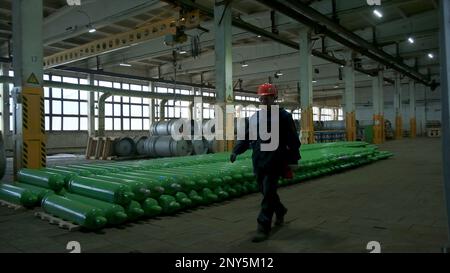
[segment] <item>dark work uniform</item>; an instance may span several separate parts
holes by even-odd
[[[236,155],[243,154],[250,146],[253,150],[252,158],[253,164],[253,168],[260,190],[263,195],[263,199],[261,205],[261,210],[257,220],[260,228],[266,232],[270,231],[273,214],[281,216],[285,214],[286,209],[280,201],[277,191],[279,177],[284,175],[288,165],[296,164],[301,157],[299,151],[301,145],[292,116],[285,109],[279,108],[279,147],[272,151],[261,151],[261,143],[269,143],[271,139],[264,141],[262,140],[259,133],[259,114],[266,110],[260,110],[251,117],[246,127],[246,136],[245,140],[238,140],[233,150]],[[251,128],[253,123],[257,123],[258,132],[256,140],[250,140],[248,129]],[[261,118],[261,122],[267,121],[267,131],[271,133],[272,124],[270,110],[267,110],[267,120]],[[273,122],[276,122],[275,117]]]

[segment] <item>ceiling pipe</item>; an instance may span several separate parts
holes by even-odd
[[[232,25],[239,28],[244,30],[264,37],[294,49],[299,50],[299,45],[297,42],[284,38],[279,35],[258,27],[246,22],[239,18],[232,18]],[[165,0],[173,4],[178,4],[188,8],[192,8],[199,9],[201,13],[202,13],[212,18],[214,17],[214,13],[212,9],[201,5],[190,0]],[[311,54],[314,56],[328,61],[340,65],[345,65],[346,62],[323,52],[321,50],[317,50],[313,49]],[[371,70],[365,70],[361,68],[355,68],[355,70],[361,73],[372,76],[377,76],[378,72]],[[388,78],[385,78],[385,81],[393,84],[394,81]]]
[[[322,33],[345,46],[380,63],[401,73],[427,86],[432,86],[429,78],[403,63],[399,61],[394,57],[338,24],[329,18],[312,8],[297,1],[288,0],[287,2],[292,6],[285,5],[279,1],[267,0],[255,0],[288,16],[301,23],[314,29],[318,32]]]

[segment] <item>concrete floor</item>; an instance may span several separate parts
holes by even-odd
[[[260,199],[260,194],[250,195],[231,201],[197,209],[174,216],[148,220],[118,228],[105,229],[99,233],[69,232],[33,217],[33,211],[18,212],[2,207],[0,209],[0,252],[68,252],[65,245],[70,241],[79,241],[83,252],[308,252],[368,252],[365,247],[369,241],[380,241],[382,252],[440,252],[440,248],[447,242],[447,221],[444,203],[440,139],[419,138],[387,142],[380,147],[395,153],[396,157],[353,170],[280,189],[281,199],[289,209],[286,226],[274,231],[270,240],[257,244],[251,243],[250,238],[255,228]]]

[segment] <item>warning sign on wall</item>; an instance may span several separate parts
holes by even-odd
[[[27,83],[32,84],[39,85],[40,83],[38,79],[34,73],[33,73],[28,77],[27,82]]]

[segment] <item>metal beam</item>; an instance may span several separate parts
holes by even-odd
[[[157,0],[129,0],[125,1],[121,0],[98,0],[94,1],[90,1],[80,7],[75,7],[67,6],[61,9],[44,19],[44,45],[50,44],[77,36],[88,31],[90,27],[100,28],[111,24],[146,12],[155,9],[165,6],[167,4]]]
[[[114,51],[135,45],[163,35],[177,35],[177,27],[193,28],[199,25],[199,16],[198,12],[194,11],[188,13],[185,20],[177,20],[174,18],[170,18],[126,32],[109,36],[109,37],[93,41],[83,45],[57,53],[48,57],[44,58],[44,64],[45,68],[51,68],[59,65],[71,63],[76,61]]]
[[[286,1],[291,5],[287,5],[279,1],[256,0],[291,17],[311,27],[316,29],[334,40],[356,51],[400,72],[415,80],[423,83],[426,85],[430,85],[430,81],[426,76],[421,74],[403,63],[399,63],[395,58],[345,28],[334,22],[326,16],[307,6],[297,1]]]
[[[441,0],[440,3],[440,17],[441,51],[441,75],[442,87],[441,91],[442,95],[442,123],[443,133],[442,140],[443,162],[444,190],[447,211],[448,231],[448,239],[445,252],[450,252],[450,168],[447,166],[450,166],[450,2]]]

